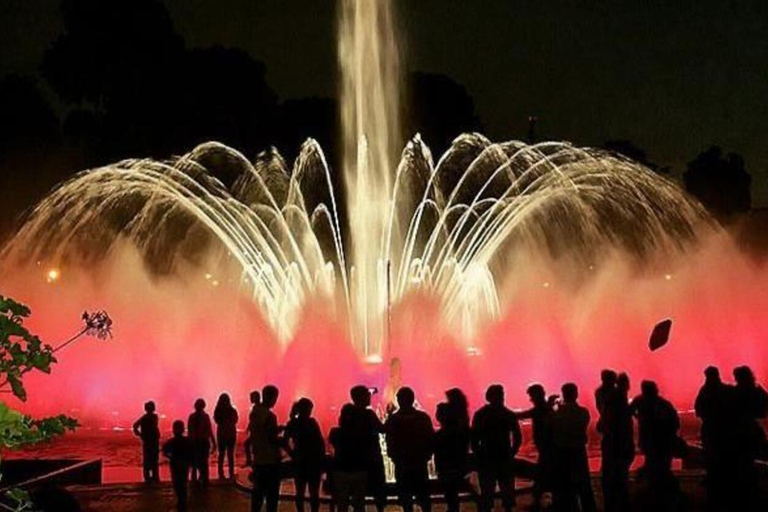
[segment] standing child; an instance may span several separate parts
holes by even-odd
[[[156,407],[154,401],[147,401],[144,406],[145,414],[134,423],[133,428],[133,434],[142,439],[143,469],[143,477],[145,482],[159,482],[159,474],[158,470],[159,462],[159,444],[160,436],[158,424],[158,417],[156,413]]]
[[[193,456],[193,450],[190,440],[184,436],[184,422],[180,420],[176,420],[173,424],[173,437],[164,443],[162,450],[164,456],[169,459],[169,463],[172,483],[177,499],[177,508],[179,512],[185,512],[187,509],[187,488],[189,471]]]

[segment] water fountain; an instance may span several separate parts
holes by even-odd
[[[504,325],[516,296],[512,291],[532,253],[591,272],[619,251],[624,258],[650,266],[694,246],[702,232],[716,232],[704,210],[670,181],[619,155],[562,142],[525,143],[518,141],[495,143],[476,133],[458,135],[449,150],[436,161],[417,134],[401,149],[400,59],[391,1],[339,0],[339,51],[344,148],[342,166],[347,202],[339,205],[323,151],[315,141],[307,140],[291,168],[274,148],[264,151],[252,161],[234,149],[215,142],[204,143],[183,156],[163,161],[144,159],[127,160],[80,173],[44,198],[2,254],[6,266],[27,262],[56,270],[92,266],[129,246],[152,275],[184,277],[189,273],[204,277],[206,286],[245,296],[254,304],[284,353],[289,352],[309,306],[321,303],[331,311],[342,337],[360,362],[375,363],[406,355],[391,346],[393,321],[402,327],[408,317],[394,318],[395,311],[407,310],[423,299],[435,308],[432,319],[469,358],[483,352],[477,339],[495,325]],[[229,187],[214,177],[237,176]]]

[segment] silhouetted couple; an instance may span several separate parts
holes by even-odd
[[[251,497],[251,511],[260,512],[265,500],[267,512],[277,512],[281,479],[280,477],[281,447],[280,430],[276,415],[272,410],[277,402],[279,394],[277,387],[270,385],[263,387],[261,395],[261,402],[253,404],[249,416],[248,430],[250,442],[253,482]]]
[[[534,443],[539,454],[534,487],[535,508],[542,506],[544,496],[551,496],[555,510],[594,512],[596,508],[590,477],[587,453],[587,431],[590,419],[589,411],[578,403],[578,387],[570,382],[562,387],[562,401],[558,402],[555,396],[547,398],[544,388],[537,383],[529,387],[528,392],[533,407],[517,415],[504,406],[504,391],[501,385],[491,385],[486,392],[487,404],[475,413],[472,423],[472,445],[476,460],[481,493],[480,500],[480,511],[485,512],[492,510],[497,485],[506,511],[510,511],[515,505],[515,484],[514,461],[522,442],[519,418],[532,419]]]
[[[340,511],[346,511],[350,504],[357,512],[363,509],[366,495],[373,496],[378,510],[382,512],[386,504],[385,475],[380,439],[385,430],[382,422],[370,407],[372,395],[370,390],[364,386],[355,386],[350,391],[351,403],[344,405],[340,413],[338,426],[331,430],[329,440],[334,449],[334,456],[331,474],[331,484],[334,501]]]
[[[294,474],[296,502],[296,507],[299,512],[304,512],[304,502],[305,494],[308,490],[310,498],[310,508],[312,512],[318,512],[320,507],[319,495],[321,478],[325,463],[325,442],[318,423],[312,416],[314,405],[309,398],[301,398],[294,404],[290,413],[290,419],[285,428],[284,438],[285,449],[291,458]]]
[[[590,420],[589,411],[578,403],[578,387],[573,383],[566,383],[561,387],[562,401],[556,404],[552,417],[552,437],[554,457],[553,472],[554,508],[558,511],[569,512],[573,511],[594,512],[596,507],[589,470],[586,446],[588,441],[587,431]]]
[[[707,472],[708,501],[711,511],[756,510],[758,497],[758,478],[755,461],[766,449],[765,433],[759,423],[768,413],[768,394],[757,382],[749,366],[741,366],[733,370],[735,385],[724,384],[716,367],[708,367],[705,371],[705,381],[696,398],[695,407],[696,415],[702,420],[701,435]]]
[[[628,376],[624,373],[618,375],[615,371],[606,369],[601,372],[601,386],[595,391],[595,400],[599,417],[596,430],[602,435],[601,444],[601,475],[605,512],[628,511],[630,506],[628,481],[630,468],[635,456],[633,415],[629,403],[629,392],[630,384]]]
[[[164,443],[162,450],[165,457],[169,459],[169,463],[172,484],[177,498],[177,508],[179,512],[187,511],[188,495],[188,480],[191,472],[193,482],[208,483],[208,465],[209,455],[216,447],[210,418],[205,411],[206,402],[200,397],[194,404],[194,412],[189,416],[187,424],[188,436],[184,436],[184,422],[180,420],[173,421],[173,437]]]
[[[386,503],[385,479],[380,440],[380,435],[384,432],[388,454],[394,465],[399,499],[405,512],[413,511],[414,500],[424,512],[429,512],[431,505],[429,490],[428,463],[433,453],[434,432],[429,415],[414,408],[415,396],[412,390],[406,387],[400,388],[397,393],[397,406],[384,425],[370,408],[371,392],[363,386],[355,386],[350,393],[353,402],[342,407],[339,423],[330,433],[330,441],[334,449],[332,480],[334,500],[340,512],[346,512],[350,504],[356,512],[363,512],[366,494],[374,496],[378,510],[382,511]]]

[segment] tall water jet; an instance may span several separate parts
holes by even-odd
[[[396,156],[401,144],[400,123],[400,105],[401,83],[399,71],[398,35],[396,31],[392,0],[340,0],[338,14],[338,53],[341,76],[341,106],[343,153],[342,165],[349,203],[350,233],[352,257],[351,288],[354,318],[351,336],[361,340],[366,357],[380,357],[385,329],[383,321],[389,300],[389,264],[385,252],[385,243],[388,238],[392,203],[392,178]]]

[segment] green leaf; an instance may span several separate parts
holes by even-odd
[[[27,397],[26,391],[19,376],[13,373],[8,373],[7,378],[8,382],[11,387],[13,394],[22,401],[26,401]]]
[[[28,492],[24,490],[17,488],[10,488],[6,493],[6,495],[18,503],[28,503],[30,500],[30,496]]]
[[[5,313],[10,313],[12,316],[25,317],[29,316],[31,312],[29,307],[10,298],[0,296],[0,312]]]

